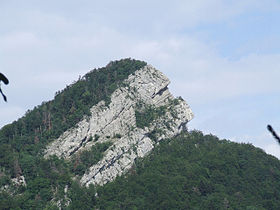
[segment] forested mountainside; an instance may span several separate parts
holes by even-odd
[[[177,137],[162,142],[151,154],[140,161],[135,163],[135,168],[131,170],[127,176],[120,177],[115,181],[97,189],[98,195],[96,201],[98,208],[103,209],[279,209],[280,203],[280,163],[278,159],[257,148],[250,144],[244,144],[234,143],[227,140],[220,140],[216,137],[212,135],[204,135],[199,131],[192,131],[190,132],[183,132]]]
[[[56,93],[54,100],[42,104],[29,111],[20,119],[0,129],[0,209],[277,209],[280,205],[280,161],[249,144],[239,144],[219,139],[212,135],[204,135],[199,131],[186,131],[186,123],[193,118],[190,108],[182,98],[174,98],[168,91],[169,80],[160,72],[144,62],[131,59],[125,59],[118,61],[110,62],[106,67],[93,70],[63,90]]]
[[[103,186],[95,187],[91,184],[87,189],[69,178],[71,173],[66,163],[58,159],[54,159],[38,166],[42,171],[30,186],[17,189],[22,193],[16,196],[12,196],[7,193],[2,193],[0,199],[0,205],[2,209],[58,209],[51,201],[51,187],[53,183],[68,184],[67,198],[72,201],[64,209],[179,209],[278,209],[280,205],[280,163],[278,159],[249,144],[241,144],[219,139],[212,135],[204,135],[199,131],[184,132],[176,137],[163,141],[147,156],[135,162],[135,166],[125,175],[118,178],[114,181]]]

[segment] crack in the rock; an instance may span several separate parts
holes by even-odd
[[[108,123],[101,129],[99,130],[101,131],[105,129],[107,127],[115,120],[120,116],[125,109],[124,106],[119,113],[115,116],[114,116],[110,122]],[[133,106],[131,105],[126,109],[128,110]]]
[[[94,178],[96,177],[98,173],[103,173],[101,172],[110,167],[118,160],[122,157],[124,153],[121,153],[123,154],[116,156],[118,157],[114,157],[110,160],[108,165],[106,167],[106,164],[105,164],[101,167],[99,169],[91,178],[91,179],[88,180],[87,183],[92,179],[96,179]]]
[[[160,89],[157,93],[153,94],[152,98],[154,98],[158,95],[160,95],[160,97],[163,93],[164,92],[167,90],[168,90],[168,86],[163,87],[165,88]]]
[[[114,157],[107,162],[108,163],[101,166],[103,167],[100,167],[98,171],[86,182],[88,183],[91,179],[95,179],[95,177],[96,177],[98,173],[100,173],[106,169],[107,169],[114,165],[114,163],[120,159],[125,153],[128,153],[129,150],[126,150],[128,151],[124,152],[121,154],[115,157]],[[145,138],[146,137],[148,136],[145,133],[144,135],[139,141],[139,142]]]
[[[72,151],[69,153],[69,157],[70,156],[73,154],[82,147],[84,142],[85,142],[87,137],[84,137],[78,147],[77,147]]]
[[[181,129],[181,127],[183,131],[187,131],[187,126],[186,126],[188,122],[187,120],[186,122],[182,122],[179,126],[178,129]]]

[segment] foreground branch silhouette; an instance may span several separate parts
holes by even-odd
[[[0,82],[3,81],[5,85],[9,84],[9,80],[1,73],[0,74]],[[2,94],[4,101],[8,102],[7,101],[7,98],[2,91],[1,86],[0,87],[0,93]]]
[[[278,142],[280,145],[280,138],[279,137],[274,130],[271,125],[267,125],[267,129],[270,131],[273,136]]]

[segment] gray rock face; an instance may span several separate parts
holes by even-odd
[[[105,102],[101,101],[96,105],[91,108],[91,117],[86,117],[73,128],[69,129],[47,147],[45,154],[46,158],[51,155],[55,155],[66,159],[70,159],[72,155],[78,153],[83,150],[89,149],[98,142],[112,141],[112,145],[105,152],[104,158],[96,164],[90,167],[87,172],[83,175],[80,181],[83,185],[95,184],[102,185],[112,180],[126,172],[132,167],[136,158],[145,156],[152,150],[157,142],[163,139],[172,137],[178,134],[193,117],[193,113],[185,101],[181,99],[175,99],[170,93],[167,87],[170,82],[162,73],[151,66],[148,65],[129,76],[124,82],[124,85],[116,90],[111,96],[111,102],[109,106],[105,106]],[[164,113],[155,119],[145,127],[137,126],[137,121],[136,112],[140,113],[145,111],[146,107],[162,108]],[[155,138],[150,137],[152,132]],[[91,140],[98,136],[95,141]]]

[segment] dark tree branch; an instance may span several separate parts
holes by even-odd
[[[1,72],[0,74],[0,81],[1,81],[5,82],[3,83],[7,85],[8,83],[9,85],[9,81]]]
[[[274,130],[271,125],[267,125],[267,129],[270,131],[273,136],[278,142],[280,145],[280,138],[279,137]]]
[[[7,102],[7,98],[3,93],[0,87],[0,92],[2,95],[5,102]]]
[[[9,84],[9,81],[6,76],[1,73],[0,74],[0,82],[3,81],[5,85],[6,83],[6,85]],[[5,102],[7,102],[7,98],[2,91],[1,87],[0,86],[0,92],[2,95]]]

